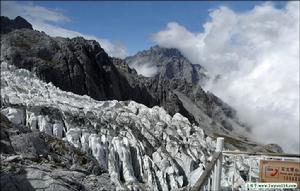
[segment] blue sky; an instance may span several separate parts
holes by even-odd
[[[61,1],[51,2],[47,1],[39,2],[34,1],[33,4],[51,9],[58,10],[71,20],[68,22],[55,23],[56,25],[85,34],[93,35],[98,37],[107,39],[115,43],[122,43],[127,49],[130,56],[140,50],[146,49],[155,44],[150,39],[151,35],[165,28],[168,23],[174,21],[184,26],[191,32],[201,32],[203,23],[209,20],[208,14],[210,9],[215,9],[223,5],[228,7],[237,12],[242,12],[250,10],[257,4],[261,4],[264,2],[254,1],[230,2],[197,2],[193,1],[189,2],[137,2],[133,1],[129,2],[108,2],[88,1],[90,2],[76,1],[72,2],[68,1]],[[281,6],[285,3],[277,2],[277,6]]]

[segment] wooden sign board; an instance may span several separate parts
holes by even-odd
[[[260,182],[271,182],[276,183],[274,182],[287,183],[297,183],[297,188],[300,188],[300,162],[292,161],[286,161],[266,160],[261,160],[260,163]]]

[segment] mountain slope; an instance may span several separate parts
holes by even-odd
[[[127,62],[135,63],[136,58],[140,62],[150,59],[155,58],[155,55],[160,55],[158,61],[159,60],[168,60],[166,61],[161,61],[167,63],[167,65],[171,65],[173,61],[169,61],[169,57],[176,60],[176,58],[185,60],[177,62],[183,62],[182,66],[187,65],[191,67],[190,62],[177,52],[178,50],[155,47],[148,51],[144,51],[137,54],[137,56],[130,57],[125,60],[113,59],[114,65],[119,69],[120,73],[124,74],[126,73],[125,77],[127,78],[129,83],[137,81],[145,85],[148,91],[154,97],[158,98],[158,102],[162,106],[172,115],[178,112],[187,117],[190,121],[200,125],[209,135],[216,134],[229,136],[235,139],[243,140],[247,142],[245,138],[249,135],[248,128],[239,121],[235,110],[211,93],[203,90],[199,84],[194,84],[190,82],[192,79],[187,80],[188,77],[179,77],[185,75],[182,70],[177,71],[177,77],[173,77],[169,80],[168,77],[163,77],[165,73],[159,73],[155,76],[151,78],[144,78],[140,75],[136,76],[136,72],[132,73],[126,71],[132,71],[127,64]],[[165,55],[167,51],[168,58],[163,58],[161,55]],[[155,54],[152,53],[154,50]]]
[[[68,92],[63,91],[49,83],[45,83],[28,70],[16,68],[2,61],[1,66],[1,118],[4,114],[14,125],[12,133],[9,133],[1,124],[1,148],[4,164],[0,174],[1,180],[16,179],[21,178],[21,182],[9,182],[0,186],[28,184],[35,188],[41,185],[49,190],[54,190],[47,182],[48,176],[52,177],[53,185],[58,184],[65,181],[74,190],[95,190],[95,188],[113,190],[116,186],[116,190],[173,190],[179,188],[187,189],[195,183],[210,160],[215,147],[213,139],[205,134],[201,127],[190,123],[187,119],[178,113],[171,117],[163,108],[157,106],[150,108],[132,101],[98,101],[86,96],[81,96]],[[223,176],[228,177],[232,170],[233,160],[229,160]],[[13,171],[13,174],[7,174],[8,169],[15,165],[26,172],[18,175],[19,171]],[[30,177],[41,176],[38,183],[30,181]],[[56,173],[61,173],[70,179],[60,180]],[[257,144],[253,144],[252,149],[265,149]],[[249,147],[247,143],[239,142],[239,146]],[[230,182],[224,180],[223,185],[229,185]],[[241,179],[237,168],[236,177]],[[30,154],[29,159],[22,155]],[[62,167],[56,167],[64,163]]]
[[[236,124],[234,110],[215,96],[188,82],[184,79],[147,78],[139,75],[121,59],[109,58],[97,42],[85,40],[81,38],[67,39],[50,37],[43,33],[29,29],[17,29],[2,35],[1,44],[1,80],[1,161],[4,161],[0,172],[1,186],[10,190],[34,190],[41,188],[48,190],[179,190],[188,190],[202,174],[214,151],[214,135],[220,132],[234,135],[235,129],[227,129]],[[244,150],[266,150],[270,148],[233,136],[226,136],[226,148],[238,148]],[[233,171],[232,167],[233,161],[229,160],[223,174],[227,178]],[[243,182],[237,167],[236,178]],[[228,178],[221,182],[225,186],[230,184]],[[98,100],[117,99],[127,101],[100,101]],[[205,131],[211,131],[210,137]],[[145,104],[136,103],[135,99]],[[91,94],[91,96],[83,95],[77,94]],[[158,104],[164,107],[154,106]]]
[[[248,134],[247,129],[238,119],[235,110],[209,92],[205,92],[200,86],[193,83],[195,67],[175,49],[164,49],[157,47],[152,48],[151,52],[155,52],[158,61],[162,61],[161,67],[166,69],[166,73],[161,73],[160,77],[152,77],[148,78],[137,74],[137,72],[129,67],[125,60],[110,58],[96,41],[86,40],[80,37],[71,39],[58,37],[54,38],[47,35],[43,32],[35,31],[27,27],[23,28],[10,26],[14,30],[1,35],[1,60],[17,67],[27,69],[33,72],[42,80],[46,82],[50,82],[55,86],[65,91],[69,91],[81,95],[88,95],[97,100],[117,100],[121,101],[132,100],[150,107],[157,106],[161,106],[171,115],[179,113],[188,118],[189,121],[198,125],[209,135],[214,136],[214,134],[225,135],[244,143],[242,148],[240,145],[231,145],[233,149],[237,148],[245,150],[251,149],[252,142],[245,138]],[[143,58],[144,54],[148,60],[148,53],[141,53],[139,58]],[[173,72],[172,76],[168,76],[170,67]],[[176,64],[172,66],[173,61],[180,64],[178,68]],[[156,59],[151,53],[150,58]],[[24,20],[24,25],[27,25]]]

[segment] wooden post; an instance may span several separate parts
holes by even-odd
[[[216,169],[214,173],[214,179],[213,183],[214,181],[213,190],[215,191],[219,191],[221,187],[220,185],[221,183],[222,167],[222,153],[224,145],[224,138],[222,137],[218,137],[217,140],[216,148],[216,152],[220,152],[220,156],[218,160],[216,165]]]

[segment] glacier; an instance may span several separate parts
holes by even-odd
[[[82,96],[69,92],[63,91],[49,83],[45,83],[28,70],[19,69],[2,61],[1,66],[1,111],[12,123],[24,125],[31,130],[45,133],[63,140],[86,153],[92,154],[101,167],[101,171],[109,173],[110,178],[118,190],[187,190],[194,185],[212,158],[215,147],[214,139],[206,135],[201,127],[190,123],[188,119],[177,113],[171,117],[162,107],[155,106],[150,108],[133,101],[97,101],[86,95]],[[224,163],[222,184],[224,188],[229,188],[232,182],[231,178],[233,173],[233,159],[225,156]],[[249,170],[249,164],[254,162],[240,157],[237,161],[235,176],[236,188],[241,187],[245,182],[240,174],[240,170]],[[258,172],[253,168],[251,173],[257,178]],[[254,166],[258,166],[257,162]]]

